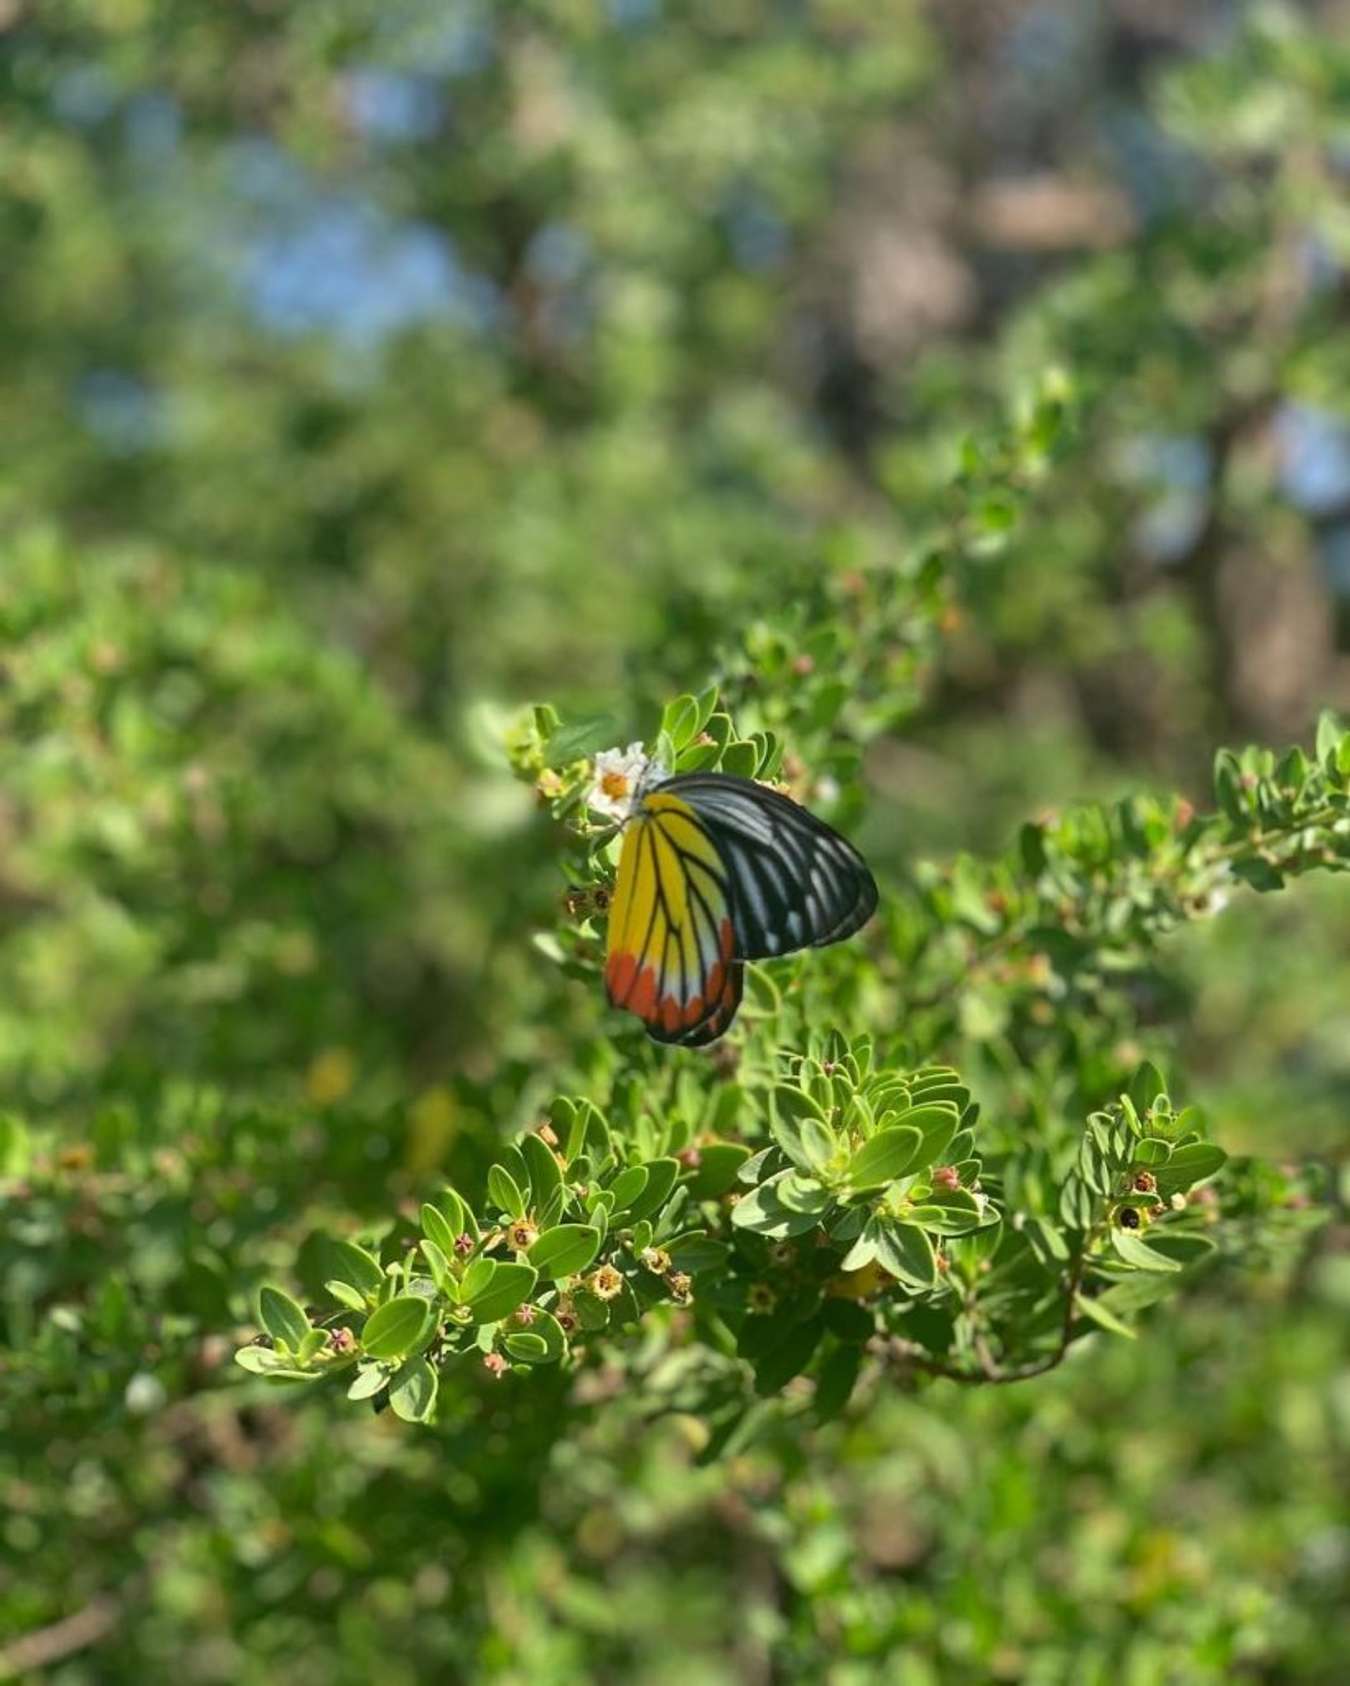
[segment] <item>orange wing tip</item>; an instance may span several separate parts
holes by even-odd
[[[632,1012],[650,1024],[659,1017],[661,1007],[657,991],[657,976],[652,968],[640,966],[636,955],[619,952],[610,956],[606,962],[604,975],[607,994],[612,1005]]]
[[[605,985],[610,1002],[616,1006],[626,1006],[638,972],[637,957],[630,953],[620,951],[611,954],[607,959],[605,967]]]
[[[719,1039],[730,1027],[735,1018],[741,1002],[743,990],[743,965],[737,961],[729,967],[725,983],[713,1009],[704,1021],[682,1039],[686,1046],[703,1047]]]

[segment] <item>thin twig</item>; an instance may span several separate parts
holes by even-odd
[[[974,1370],[935,1359],[914,1344],[897,1337],[878,1343],[874,1348],[878,1353],[912,1369],[967,1385],[1003,1385],[1031,1379],[1055,1369],[1064,1359],[1071,1343],[1077,1297],[1081,1287],[1089,1250],[1096,1233],[1095,1229],[1084,1237],[1083,1244],[1065,1280],[1065,1308],[1059,1343],[1053,1353],[1030,1364],[1009,1368],[1002,1367],[994,1357],[982,1335],[975,1336],[974,1346],[980,1367]]]
[[[0,1651],[0,1679],[14,1678],[49,1665],[99,1642],[118,1624],[122,1613],[120,1604],[109,1595],[99,1594],[80,1610],[69,1616],[17,1638]]]

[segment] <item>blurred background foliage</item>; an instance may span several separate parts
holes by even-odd
[[[1320,706],[1350,706],[1350,65],[1346,6],[1140,0],[812,0],[321,0],[305,5],[0,0],[0,430],[0,1239],[6,1343],[0,1354],[0,1657],[11,1675],[82,1685],[176,1674],[190,1681],[685,1680],[1333,1680],[1349,1538],[1333,1495],[1348,1402],[1335,1333],[1350,1294],[1342,1254],[1231,1258],[1133,1344],[1100,1342],[1026,1389],[872,1391],[849,1419],[809,1439],[785,1432],[703,1469],[691,1420],[648,1394],[568,1396],[566,1377],[470,1387],[432,1433],[239,1384],[224,1361],[260,1276],[286,1271],[307,1234],[387,1213],[449,1174],[469,1179],[551,1093],[613,1072],[615,1020],[529,940],[559,920],[563,843],[506,767],[503,739],[523,702],[614,716],[613,743],[654,732],[665,697],[716,678],[738,720],[813,749],[799,792],[851,821],[891,893],[893,936],[935,881],[917,861],[1007,849],[1020,822],[1070,801],[1174,785],[1204,807],[1217,742],[1306,740]],[[1313,880],[1173,936],[1135,1014],[1229,1152],[1293,1158],[1338,1152],[1350,1069],[1350,926],[1340,882]],[[951,1034],[1006,1131],[1044,1127],[1064,1101],[1059,1067],[1011,1072],[1002,1025],[968,1012]],[[1118,1047],[1072,1077],[1105,1088],[1141,1051]],[[849,693],[809,713],[837,666]]]

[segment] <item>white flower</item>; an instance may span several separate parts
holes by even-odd
[[[635,802],[645,787],[665,777],[665,769],[647,755],[641,742],[634,742],[625,749],[615,749],[602,752],[595,757],[595,777],[587,798],[588,806],[593,810],[615,820],[624,821],[630,816]]]

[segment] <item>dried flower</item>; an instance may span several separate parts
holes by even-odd
[[[671,1272],[667,1278],[667,1286],[673,1298],[680,1303],[686,1303],[692,1298],[692,1281],[690,1276],[683,1272]]]
[[[538,1126],[536,1133],[547,1146],[555,1149],[559,1144],[559,1139],[549,1120],[542,1120]]]
[[[1153,1173],[1147,1170],[1139,1170],[1132,1175],[1131,1187],[1135,1193],[1154,1193],[1157,1188],[1156,1178]]]
[[[598,1298],[604,1301],[612,1300],[622,1291],[624,1284],[622,1275],[612,1265],[606,1264],[594,1271],[588,1281],[589,1290]]]
[[[508,1227],[506,1232],[508,1243],[517,1252],[527,1251],[539,1237],[538,1226],[529,1218],[514,1220]]]
[[[1123,1205],[1116,1210],[1115,1220],[1119,1227],[1132,1231],[1137,1231],[1145,1226],[1145,1216],[1141,1209],[1131,1205]]]
[[[641,1262],[645,1269],[655,1274],[664,1275],[672,1269],[672,1261],[670,1255],[665,1249],[653,1247],[647,1247],[640,1256]]]
[[[752,1313],[767,1314],[773,1310],[777,1302],[777,1298],[772,1288],[767,1283],[757,1282],[750,1285],[747,1296],[747,1306]]]

